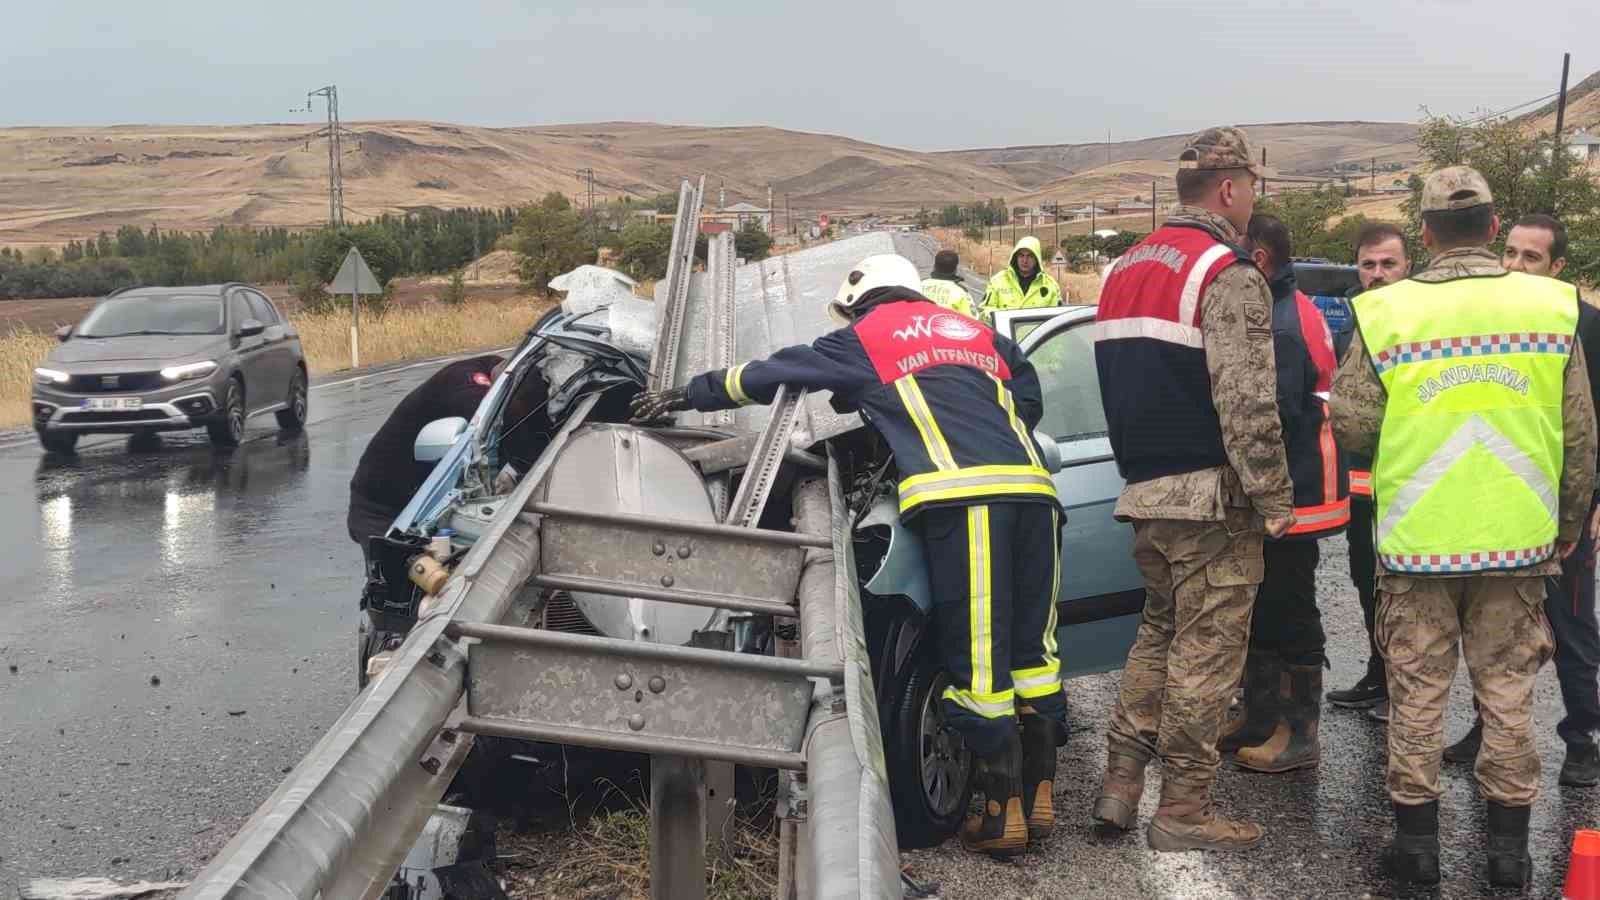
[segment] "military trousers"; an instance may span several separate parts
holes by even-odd
[[[1219,760],[1216,744],[1231,694],[1241,678],[1257,590],[1263,578],[1263,534],[1254,527],[1230,527],[1224,522],[1136,521],[1134,556],[1145,581],[1146,595],[1142,621],[1122,675],[1120,692],[1107,737],[1109,751],[1145,759],[1160,756],[1166,780],[1206,790],[1214,780]]]
[[[1026,707],[1066,727],[1066,710],[1057,651],[1057,603],[1060,578],[1059,511],[1052,503],[999,502],[924,509],[912,520],[924,539],[933,597],[935,632],[943,665],[952,682],[940,699],[944,715],[976,754],[989,755],[1003,749],[1009,732],[1016,728],[1018,707]]]
[[[1443,748],[1443,722],[1449,689],[1457,667],[1458,653],[1464,653],[1475,699],[1483,721],[1483,740],[1474,771],[1483,797],[1507,806],[1529,806],[1536,797],[1540,771],[1532,720],[1536,672],[1551,658],[1555,644],[1545,612],[1545,578],[1537,576],[1416,577],[1381,572],[1376,632],[1387,666],[1391,716],[1388,728],[1388,785],[1391,797],[1398,804],[1419,805],[1440,797],[1439,775]]]

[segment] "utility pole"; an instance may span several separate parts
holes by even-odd
[[[1564,53],[1562,72],[1557,107],[1557,112],[1555,128],[1555,141],[1557,151],[1565,153],[1566,149],[1561,143],[1563,130],[1568,89],[1568,79],[1570,63],[1570,53]]]
[[[1370,191],[1374,196],[1376,193],[1376,157],[1374,156],[1371,161],[1371,172]]]
[[[1152,179],[1151,194],[1151,230],[1153,234],[1157,227],[1157,221],[1156,204],[1157,182]]]
[[[595,200],[595,174],[593,168],[583,168],[576,171],[578,179],[587,181],[587,207],[592,240],[597,259],[599,246],[598,237],[598,224],[596,219],[594,206]]]
[[[313,97],[325,97],[327,108],[327,126],[313,137],[327,137],[329,156],[328,189],[330,209],[329,222],[331,227],[338,228],[343,226],[342,149],[337,86],[331,84],[307,93],[306,111],[311,111],[313,104]]]
[[[786,226],[788,231],[791,236],[795,234],[792,218],[792,214],[790,204],[790,196],[787,192],[785,195],[785,212]]]
[[[1267,163],[1267,149],[1264,145],[1261,149],[1262,168],[1265,170]],[[1268,192],[1268,181],[1263,175],[1262,184],[1262,198],[1266,197]]]

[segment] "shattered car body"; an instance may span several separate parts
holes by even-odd
[[[600,269],[573,280],[566,301],[530,331],[471,420],[426,428],[418,459],[439,458],[433,473],[384,537],[375,539],[364,601],[376,640],[363,640],[362,666],[404,634],[428,600],[412,575],[415,561],[429,551],[448,570],[487,529],[529,462],[503,459],[499,446],[507,400],[525,377],[546,379],[552,429],[583,423],[548,469],[543,499],[554,506],[591,508],[608,514],[661,516],[712,526],[725,522],[757,478],[771,498],[751,524],[777,531],[796,531],[788,488],[801,476],[836,468],[850,522],[866,642],[899,840],[904,847],[935,843],[951,833],[967,810],[971,756],[943,721],[938,701],[946,682],[929,631],[931,604],[920,541],[898,521],[891,458],[858,416],[834,411],[826,393],[801,394],[778,468],[752,473],[746,463],[773,418],[775,404],[711,413],[683,412],[669,428],[626,425],[628,401],[665,371],[679,385],[696,372],[767,355],[783,346],[810,341],[836,326],[826,317],[826,301],[854,262],[873,253],[898,252],[928,272],[936,246],[922,235],[873,233],[762,262],[693,275],[677,324],[656,321],[667,297],[652,304],[629,297],[621,276]],[[1002,315],[995,325],[1032,355],[1044,388],[1046,412],[1040,435],[1065,509],[1060,644],[1064,676],[1120,668],[1142,608],[1142,585],[1130,559],[1131,531],[1110,517],[1121,482],[1111,457],[1094,377],[1091,307],[1016,311]],[[577,589],[546,590],[526,599],[530,627],[679,646],[725,633],[728,649],[773,657],[798,640],[794,620],[749,609],[715,610],[638,596],[624,604]],[[768,572],[780,597],[800,578],[800,555]],[[687,546],[656,548],[662,556],[690,552]]]

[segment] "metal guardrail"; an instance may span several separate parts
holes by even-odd
[[[758,474],[743,500],[742,527],[563,509],[537,499],[553,464],[599,398],[585,397],[452,575],[434,612],[416,624],[393,659],[181,896],[188,898],[373,898],[381,894],[469,750],[475,733],[509,735],[649,752],[652,756],[652,810],[674,812],[652,823],[653,894],[664,898],[703,893],[708,784],[731,775],[730,761],[784,769],[779,806],[784,810],[780,873],[785,898],[893,898],[901,896],[896,841],[838,463],[829,454],[826,478],[815,471],[821,460],[787,447],[803,398],[783,403],[760,437],[720,452],[747,448]],[[498,627],[519,595],[576,580],[590,590],[798,617],[803,660],[740,655],[725,649],[664,647]],[[638,714],[600,703],[571,722],[553,721],[540,696],[541,663],[589,666],[601,657],[658,668],[664,687],[648,705],[637,688]],[[588,527],[639,537],[648,529],[692,536],[707,556],[670,562],[687,583],[662,578],[652,588],[631,569],[544,571],[575,550],[556,546]],[[700,351],[685,335],[701,185],[683,185],[661,326],[651,386],[676,385],[681,354]],[[753,529],[770,482],[761,472],[787,458],[812,472],[792,492],[798,534]],[[667,679],[678,679],[719,708],[724,733],[714,746],[681,732],[683,719],[694,712],[693,697],[668,698]],[[752,541],[780,554],[798,554],[799,567],[759,592],[748,586],[758,567],[740,565]],[[763,690],[766,708],[799,703],[774,719],[805,723],[798,732],[783,732],[779,722],[738,724],[739,703]],[[716,322],[718,336],[740,333],[737,320]],[[477,685],[467,657],[497,684]],[[700,690],[708,671],[733,680]],[[730,351],[720,338],[705,349],[723,356]],[[726,284],[733,284],[731,268],[718,269]],[[547,658],[527,660],[531,648]]]

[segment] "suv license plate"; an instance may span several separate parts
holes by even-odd
[[[114,397],[112,398],[86,398],[83,402],[83,408],[87,410],[139,410],[142,405],[142,399],[137,397]]]

